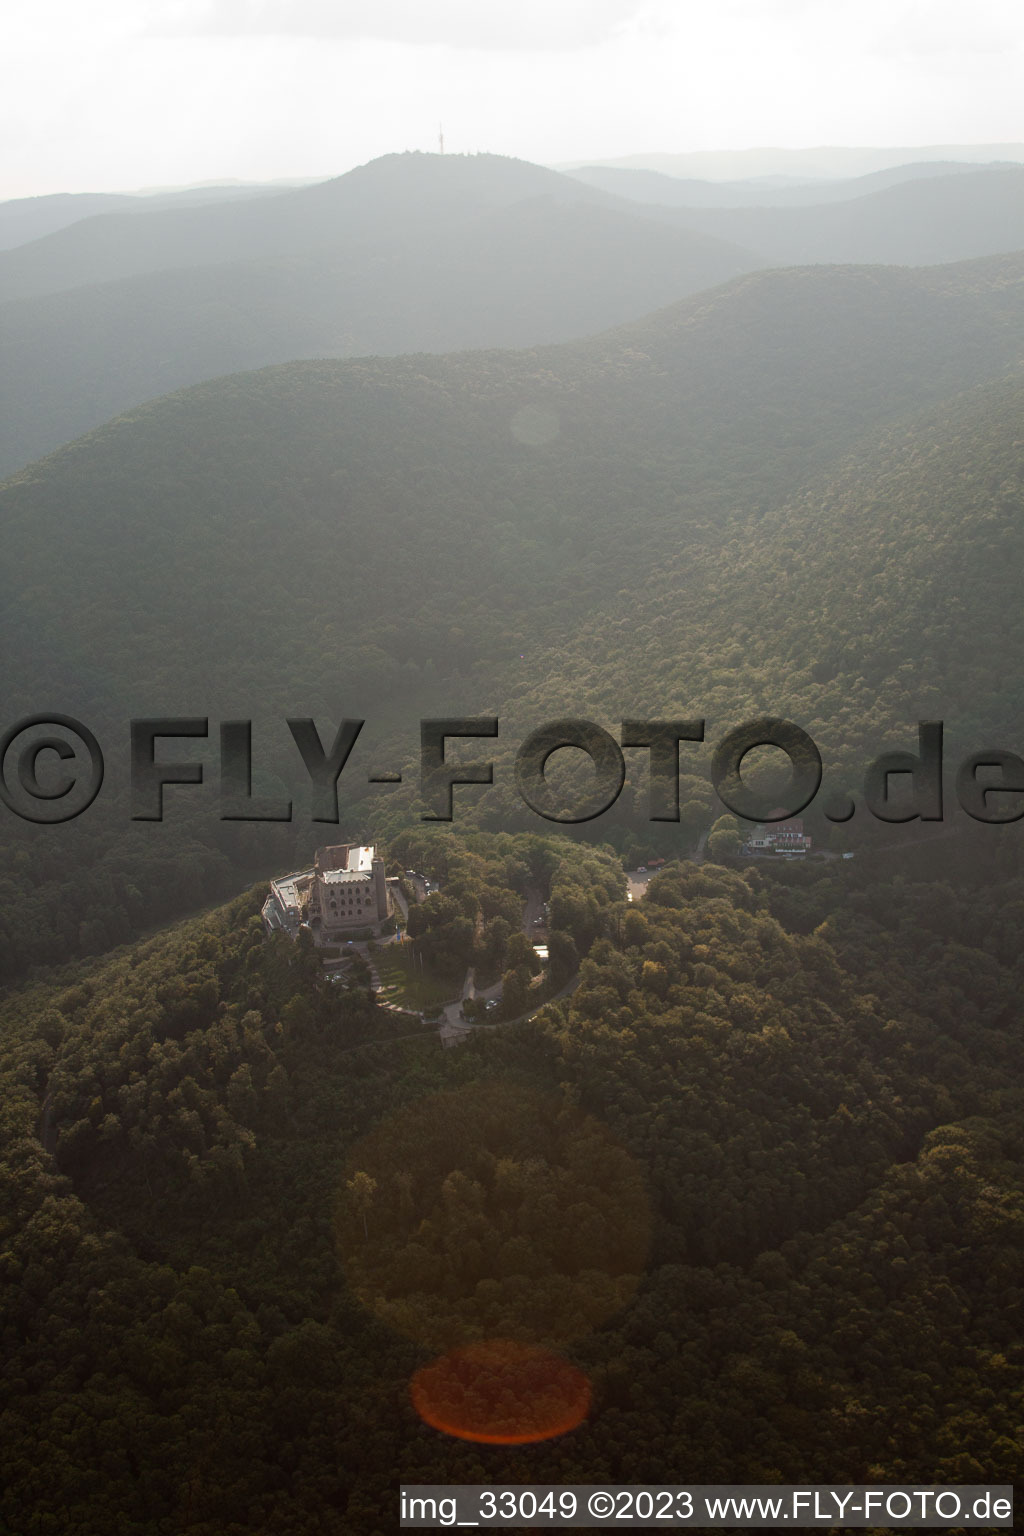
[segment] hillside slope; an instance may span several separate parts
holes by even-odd
[[[6,474],[142,401],[203,379],[301,358],[530,346],[580,337],[630,320],[760,265],[760,260],[708,235],[650,222],[630,211],[542,197],[458,220],[451,227],[422,232],[414,245],[402,236],[368,248],[351,244],[317,252],[153,273],[0,304],[0,474]]]
[[[346,242],[373,247],[398,240],[415,241],[475,215],[535,198],[614,205],[609,195],[529,162],[494,155],[444,156],[409,152],[385,156],[331,180],[266,196],[233,199],[197,207],[166,207],[147,212],[110,213],[88,219],[0,256],[0,301],[56,292],[144,273],[243,260],[257,256],[268,260],[332,248]]]
[[[859,788],[867,762],[886,745],[915,746],[918,720],[944,720],[950,762],[985,746],[1023,747],[1019,722],[1024,714],[1024,626],[1016,593],[1024,563],[1024,380],[977,389],[870,438],[791,500],[738,513],[700,542],[666,539],[639,595],[625,591],[577,629],[572,642],[573,666],[559,668],[556,651],[537,659],[538,686],[519,690],[514,713],[524,719],[570,712],[580,696],[611,720],[628,707],[643,716],[707,716],[711,740],[740,720],[778,714],[800,722],[852,788]]]
[[[638,591],[661,562],[660,540],[708,544],[727,517],[735,523],[783,504],[866,433],[972,386],[1017,373],[1024,350],[1024,261],[1014,259],[926,273],[845,269],[756,274],[593,340],[533,351],[296,364],[201,385],[127,415],[16,477],[2,491],[9,678],[38,677],[47,657],[63,678],[99,665],[117,692],[158,675],[225,689],[256,664],[266,690],[303,676],[318,689],[343,676],[360,694],[377,686],[361,675],[358,653],[370,644],[398,668],[444,649],[449,628],[472,618],[465,657],[497,657],[537,621],[556,635],[622,587]],[[336,621],[320,596],[332,570],[339,581],[353,561],[387,598],[388,613],[348,649],[338,624],[331,645],[320,644]],[[215,654],[195,654],[192,626],[208,626]],[[569,610],[541,616],[560,587],[569,591]],[[260,636],[252,636],[251,612],[261,614]]]
[[[986,164],[1024,161],[1024,143],[1005,142],[992,144],[956,144],[892,147],[818,146],[805,149],[757,148],[743,150],[697,151],[681,154],[639,154],[601,163],[615,167],[650,170],[679,177],[706,177],[715,181],[761,178],[785,182],[858,177],[916,162],[945,161]]]
[[[457,1051],[440,1051],[434,1037],[394,1041],[362,989],[328,985],[308,948],[262,935],[257,894],[12,1000],[0,1045],[0,1182],[7,1212],[1,1280],[9,1367],[0,1384],[6,1448],[0,1516],[12,1531],[48,1524],[93,1535],[127,1522],[143,1536],[198,1532],[376,1533],[394,1528],[396,1466],[427,1482],[649,1482],[682,1464],[701,1482],[1012,1483],[1022,1468],[1021,1246],[1024,1241],[1019,937],[1006,909],[1022,891],[829,878],[801,890],[707,866],[670,867],[631,910],[611,860],[552,839],[504,837],[447,846],[445,875],[477,912],[469,871],[485,871],[484,900],[511,894],[504,871],[548,870],[553,927],[582,957],[579,988],[526,1027],[479,1031]],[[540,1444],[480,1446],[424,1427],[409,1400],[411,1373],[466,1334],[543,1343],[578,1364],[591,1384],[590,1412],[574,1431]],[[801,901],[817,932],[794,931],[773,909]],[[519,1410],[530,1424],[537,1392]]]
[[[204,384],[139,409],[44,460],[2,487],[2,646],[11,719],[49,706],[82,718],[107,740],[125,741],[125,719],[168,712],[253,720],[274,791],[297,767],[285,715],[364,716],[369,722],[345,785],[413,756],[417,719],[430,714],[500,713],[511,733],[561,714],[703,713],[710,733],[766,708],[823,725],[822,747],[845,765],[920,706],[966,711],[966,725],[1005,735],[1007,718],[989,680],[990,596],[1015,658],[1020,641],[1011,590],[1017,555],[1013,494],[993,509],[989,480],[1013,480],[1022,336],[1022,264],[1017,258],[924,272],[811,269],[756,274],[599,338],[536,351],[294,364]],[[288,859],[284,832],[237,832],[217,822],[216,788],[173,796],[171,822],[159,832],[127,823],[123,756],[115,754],[102,800],[71,828],[35,831],[8,817],[12,876],[3,915],[5,967],[129,935],[134,925],[225,889],[235,859]],[[993,380],[1007,381],[974,426],[970,398],[923,428],[913,418]],[[487,813],[500,820],[516,797],[496,789]],[[945,601],[952,587],[963,606],[953,629]],[[942,659],[952,643],[963,652],[953,670]],[[904,459],[897,434],[914,432]]]
[[[688,227],[750,246],[779,263],[860,262],[918,265],[958,261],[1024,249],[1024,166],[978,169],[973,173],[912,180],[848,201],[810,208],[676,209],[676,216]]]
[[[736,209],[801,207],[850,201],[889,187],[919,179],[975,173],[985,167],[965,162],[919,161],[859,175],[786,184],[784,178],[713,181],[673,175],[661,171],[600,165],[581,166],[568,173],[574,178],[608,193],[640,202],[692,208],[732,208]]]
[[[46,194],[0,201],[0,252],[37,240],[101,213],[113,212],[145,214],[159,209],[184,207],[278,194],[285,188],[275,184],[237,183],[206,184],[160,192]]]

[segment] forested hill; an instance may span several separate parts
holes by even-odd
[[[0,304],[0,473],[9,473],[130,407],[184,385],[245,369],[302,358],[455,351],[466,348],[525,347],[587,335],[627,321],[763,264],[760,259],[711,236],[650,221],[633,209],[547,194],[494,208],[488,205],[432,227],[369,239],[357,224],[339,246],[267,257],[256,244],[240,259],[186,265]],[[135,212],[131,217],[149,221],[159,215]]]
[[[525,349],[300,360],[212,379],[135,407],[0,484],[2,733],[24,716],[74,716],[102,740],[107,775],[94,805],[65,826],[32,826],[7,808],[33,773],[32,747],[7,743],[0,829],[0,1323],[0,1536],[374,1536],[396,1528],[396,1480],[428,1483],[1009,1483],[1024,1471],[1024,953],[1020,826],[920,829],[813,824],[827,857],[740,859],[709,784],[707,747],[752,715],[788,714],[819,740],[830,788],[859,788],[866,759],[941,717],[958,747],[1023,749],[1024,252],[946,267],[824,266],[751,271],[598,335]],[[48,332],[34,297],[11,299],[26,357],[77,334],[75,389],[106,399],[91,336],[153,320],[126,356],[142,388],[175,329],[200,366],[300,335],[344,261],[349,304],[330,312],[339,338],[402,346],[394,293],[424,349],[623,312],[692,263],[746,262],[741,253],[662,218],[641,240],[637,212],[521,162],[404,156],[319,187],[226,205],[83,221],[0,264],[53,310]],[[646,755],[609,818],[557,831],[523,805],[510,762],[527,729],[568,714],[601,722],[704,716],[708,741],[683,757],[680,823],[648,821]],[[378,844],[391,871],[423,870],[436,889],[410,908],[403,945],[327,973],[311,939],[264,932],[265,881],[339,839]],[[538,1396],[468,1372],[421,1421],[410,1382],[441,1351],[481,1340],[554,1351],[581,1373],[590,1403],[536,1444],[480,1444],[428,1425],[476,1433],[488,1389],[505,1439],[537,1431]],[[128,718],[208,717],[203,781],[167,790],[164,821],[130,821]],[[499,715],[501,738],[465,748],[496,763],[493,786],[459,786],[454,825],[423,823],[416,779],[422,717]],[[344,716],[367,721],[341,779],[339,824],[314,823],[287,717],[313,717],[327,744]],[[218,724],[253,718],[256,792],[294,800],[293,824],[220,820]],[[413,1010],[455,995],[471,966],[481,991],[501,977],[501,1001],[454,1051]],[[187,250],[201,255],[156,312],[157,264]],[[410,1011],[393,1012],[372,992],[371,958]],[[61,799],[52,739],[36,781]],[[272,262],[253,265],[248,243],[271,230]],[[404,783],[367,787],[368,774],[400,768]],[[186,742],[163,742],[160,761],[194,757]],[[541,909],[549,960],[532,946]]]
[[[992,598],[1012,666],[1021,639],[1011,589],[1019,534],[1015,423],[1024,313],[1021,257],[924,272],[813,269],[755,274],[601,338],[528,352],[297,364],[202,385],[133,412],[17,476],[1,490],[3,637],[9,717],[56,707],[122,743],[129,715],[254,716],[267,768],[296,767],[284,715],[368,718],[350,781],[412,751],[418,719],[432,713],[499,713],[513,730],[562,714],[702,713],[712,733],[767,707],[821,727],[824,745],[851,765],[888,730],[901,735],[926,703],[1007,745],[1006,701],[989,688]],[[124,939],[139,925],[229,890],[239,838],[216,820],[215,790],[175,797],[171,826],[130,830],[116,755],[102,799],[72,828],[35,831],[7,816],[10,873],[2,917],[4,969]],[[247,838],[249,857],[289,856],[265,828]],[[1005,378],[1005,392],[974,400],[971,391]]]
[[[597,333],[744,273],[787,263],[946,263],[1024,248],[1024,168],[910,166],[846,184],[846,201],[808,206],[757,207],[755,189],[736,186],[728,195],[756,206],[683,206],[687,183],[653,175],[672,195],[648,191],[649,172],[606,171],[592,182],[501,156],[389,155],[329,181],[295,189],[198,189],[153,199],[124,199],[128,207],[82,219],[0,255],[0,473],[5,475],[136,404],[203,379],[294,359],[531,346]],[[615,195],[615,177],[625,178],[634,196]]]
[[[77,193],[10,199],[0,202],[0,250],[8,250],[41,238],[82,219],[106,212],[127,210],[131,200],[129,194]]]
[[[650,202],[616,195],[602,176],[599,185],[525,162],[495,155],[445,156],[408,153],[386,156],[337,178],[310,186],[262,195],[232,196],[200,206],[168,206],[107,212],[84,219],[0,255],[0,301],[45,295],[148,273],[254,259],[279,260],[319,251],[344,249],[389,250],[396,242],[423,241],[479,215],[540,198],[558,204],[586,203],[613,208],[654,228],[663,222],[701,232],[768,263],[851,262],[930,264],[1010,252],[1024,245],[1024,168],[1012,165],[958,169],[947,175],[917,175],[876,189],[839,201],[804,207],[674,207],[654,195]]]
[[[718,181],[702,180],[656,170],[604,165],[580,166],[568,171],[571,176],[601,190],[642,203],[650,203],[689,208],[767,208],[810,207],[839,202],[849,202],[910,181],[974,173],[992,166],[948,159],[944,161],[916,161],[863,174],[793,182],[785,178],[755,178]]]
[[[406,153],[385,156],[329,181],[258,198],[232,199],[201,207],[166,207],[147,212],[108,213],[87,219],[0,256],[0,300],[52,293],[143,273],[249,259],[257,254],[267,260],[347,245],[374,248],[423,239],[479,214],[541,197],[555,202],[620,207],[635,215],[634,205],[529,162],[497,155],[447,156]]]
[[[1020,748],[1019,722],[1024,714],[1024,624],[1014,594],[1024,562],[1024,464],[1021,457],[1024,380],[984,387],[869,439],[794,499],[727,522],[698,543],[664,544],[661,566],[647,578],[641,598],[624,591],[579,627],[572,641],[573,669],[559,672],[554,650],[540,661],[537,686],[519,689],[515,712],[525,718],[570,710],[581,695],[612,719],[626,698],[644,714],[711,714],[718,722],[778,713],[801,722],[854,786],[866,763],[892,737],[910,740],[917,720],[945,719],[949,749],[963,753],[1004,740]],[[994,636],[998,637],[998,681],[992,675]]]
[[[806,208],[726,208],[677,210],[677,217],[688,226],[727,239],[751,244],[769,259],[786,263],[828,262],[939,263],[1010,251],[1024,247],[1024,166],[981,168],[972,173],[911,180],[853,200]]]
[[[113,212],[146,214],[162,208],[190,206],[277,194],[284,190],[283,186],[271,184],[230,182],[223,184],[205,184],[164,191],[129,193],[57,193],[10,199],[0,202],[0,250],[8,250],[42,238],[100,213]]]
[[[700,187],[754,206],[676,206],[689,184],[649,172],[605,171],[596,183],[503,156],[387,155],[333,180],[289,190],[256,187],[199,189],[151,199],[124,199],[128,207],[81,219],[0,255],[0,475],[9,473],[134,405],[203,379],[294,359],[532,346],[593,334],[750,271],[812,263],[940,263],[1008,252],[1024,247],[1024,169],[1018,166],[909,166],[841,184],[846,200],[806,206],[758,206],[756,186]],[[615,195],[615,177],[625,178],[633,196]]]
[[[257,894],[7,1002],[1,1065],[0,1179],[7,1219],[0,1269],[5,1321],[3,1525],[14,1533],[52,1528],[102,1536],[118,1525],[148,1536],[342,1532],[365,1536],[395,1529],[395,1477],[442,1483],[691,1482],[1006,1483],[1021,1475],[1022,1082],[1020,884],[957,888],[864,878],[848,866],[770,877],[681,864],[653,880],[641,909],[628,907],[613,860],[551,838],[460,838],[447,838],[442,873],[466,914],[517,896],[523,878],[549,882],[553,934],[582,958],[579,989],[525,1027],[479,1031],[459,1051],[441,1052],[434,1037],[394,1041],[362,989],[327,985],[312,952],[261,932]],[[592,1410],[578,1430],[544,1444],[484,1447],[428,1430],[411,1408],[410,1375],[445,1346],[480,1335],[543,1343],[577,1362],[591,1382]],[[530,1419],[537,1401],[505,1399],[505,1413]],[[454,1411],[475,1412],[473,1383]]]
[[[153,691],[200,689],[210,701],[293,700],[298,679],[314,698],[340,695],[365,708],[385,686],[415,685],[427,660],[450,677],[478,665],[504,691],[509,654],[559,637],[571,652],[573,632],[624,588],[642,614],[648,583],[678,551],[706,554],[725,533],[755,539],[765,511],[786,505],[843,454],[880,427],[975,385],[1016,373],[1024,340],[1024,259],[1011,258],[930,273],[841,269],[757,274],[609,335],[578,344],[520,353],[301,364],[215,381],[133,412],[15,477],[2,491],[5,647],[10,688],[24,693],[45,686],[113,710],[140,708]],[[381,605],[371,621],[345,624],[347,578],[354,569]]]

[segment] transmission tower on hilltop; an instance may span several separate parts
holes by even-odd
[[[442,156],[445,152],[444,145],[444,137],[442,124],[439,121],[438,130],[438,140],[439,152]]]

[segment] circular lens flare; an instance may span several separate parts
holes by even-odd
[[[591,1402],[590,1382],[580,1370],[550,1350],[505,1339],[491,1339],[456,1348],[415,1373],[409,1386],[413,1405],[426,1424],[454,1437],[491,1444],[523,1444],[551,1439],[575,1428],[586,1418]]]

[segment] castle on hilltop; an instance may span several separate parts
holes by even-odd
[[[270,882],[270,892],[261,912],[268,932],[283,931],[295,938],[303,926],[308,927],[319,942],[327,942],[342,938],[357,930],[378,929],[388,916],[388,899],[384,862],[374,847],[343,844],[317,849],[312,869],[291,874]]]

